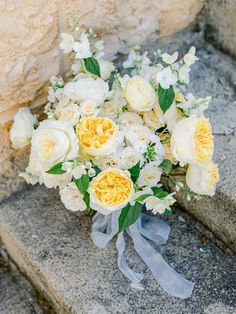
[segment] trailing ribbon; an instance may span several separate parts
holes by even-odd
[[[170,226],[160,219],[154,216],[150,216],[144,213],[142,213],[135,223],[128,227],[125,231],[133,240],[135,250],[149,268],[156,280],[166,292],[173,296],[183,299],[187,298],[191,296],[194,284],[172,269],[159,253],[155,250],[147,240],[147,239],[152,241],[158,245],[164,244],[168,239],[170,231]],[[98,213],[94,216],[93,221],[91,237],[95,245],[100,248],[104,248],[109,242],[118,232],[118,219],[121,211],[116,211],[106,216]],[[134,272],[127,263],[124,255],[125,249],[125,245],[124,232],[120,232],[117,237],[116,245],[118,252],[118,267],[123,274],[131,281],[133,285],[139,285],[143,278],[142,274]]]

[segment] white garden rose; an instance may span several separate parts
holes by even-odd
[[[59,116],[59,120],[68,122],[71,126],[75,126],[79,121],[80,115],[80,110],[77,104],[73,103],[69,103],[68,105],[62,106],[56,110],[56,111]]]
[[[124,92],[125,97],[131,109],[135,111],[140,112],[148,111],[152,109],[155,103],[156,99],[155,91],[151,85],[150,83],[140,76],[135,76],[131,78],[130,78],[125,85]]]
[[[78,189],[74,182],[69,182],[64,188],[60,189],[60,193],[61,199],[63,203],[68,210],[75,211],[82,211],[86,210],[87,207],[86,204],[83,199],[83,195],[81,193]]]
[[[134,112],[130,112],[126,111],[127,112],[122,112],[119,117],[118,120],[119,123],[125,125],[135,124],[142,125],[143,123],[143,121],[139,114],[138,114]]]
[[[89,186],[90,200],[90,207],[105,215],[107,215],[116,210],[118,210],[126,206],[129,201],[132,200],[134,192],[133,182],[130,178],[130,173],[115,168],[111,168],[101,172],[95,177],[91,181]]]
[[[163,115],[161,112],[161,110],[158,111],[158,109],[153,109],[155,110],[148,111],[144,113],[143,118],[145,125],[154,130],[157,130],[165,125]],[[160,108],[159,105],[158,107]],[[155,107],[157,107],[156,105]],[[159,113],[160,111],[160,115]]]
[[[32,135],[32,133],[34,129],[34,124],[35,124],[37,120],[35,116],[31,114],[29,108],[22,108],[18,110],[13,119],[13,123],[10,132],[10,138],[12,143],[12,147],[16,149],[18,148],[22,148],[30,143]]]
[[[73,127],[67,123],[63,121],[56,121],[44,120],[40,125],[33,133],[32,140],[32,152],[37,160],[44,170],[48,170],[55,164],[59,162],[68,160],[73,159],[77,156],[79,147],[75,133]]]
[[[97,105],[95,101],[91,100],[87,100],[83,101],[80,105],[81,114],[85,116],[94,116],[98,114]]]
[[[141,169],[137,183],[140,187],[146,186],[153,187],[157,185],[160,181],[162,171],[157,165],[155,162],[151,162],[147,164]]]
[[[199,165],[191,164],[188,167],[188,169],[186,175],[186,182],[189,188],[194,192],[199,194],[213,196],[215,193],[216,185],[219,180],[219,174],[217,165],[216,165],[212,160],[205,163]]]
[[[115,68],[112,62],[101,60],[99,62],[101,78],[105,80],[108,80],[110,77],[111,73]]]
[[[119,168],[121,166],[121,162],[119,158],[116,154],[111,154],[109,155],[94,159],[94,164],[95,164],[102,170],[104,170],[110,168]]]
[[[141,164],[143,163],[143,156],[136,151],[133,147],[129,146],[128,146],[124,148],[119,155],[119,157],[121,161],[121,165],[123,169],[129,169],[136,165],[140,160]]]
[[[210,122],[205,118],[189,117],[181,120],[176,124],[173,130],[171,138],[171,149],[174,156],[178,161],[182,164],[188,163],[193,164],[205,162],[211,160],[212,158],[214,147],[212,131]]]
[[[103,103],[107,95],[108,95],[109,89],[108,83],[107,83],[103,80],[100,78],[95,79],[91,77],[81,77],[76,81],[67,83],[64,88],[64,95],[69,98],[77,101],[82,102],[89,99],[90,100],[96,102],[97,106]]]

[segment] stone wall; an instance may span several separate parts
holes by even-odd
[[[207,4],[206,22],[205,33],[205,38],[212,43],[218,48],[222,50],[227,53],[231,54],[236,59],[236,38],[235,34],[236,28],[236,0],[207,0],[206,4]]]
[[[129,47],[139,44],[144,45],[178,32],[192,24],[203,6],[203,0],[140,0],[136,1],[130,0],[93,0],[89,1],[79,0],[40,0],[36,1],[24,0],[19,1],[3,0],[0,3],[0,126],[0,135],[2,139],[0,143],[0,200],[23,186],[21,181],[17,174],[24,169],[27,162],[27,151],[15,151],[10,148],[9,134],[10,120],[19,107],[26,106],[36,107],[46,102],[47,85],[49,78],[53,75],[57,75],[65,66],[64,56],[58,50],[59,33],[70,30],[69,22],[73,16],[80,15],[79,25],[90,26],[100,33],[105,41],[105,45],[108,52],[108,57],[112,59],[117,52],[127,52]]]

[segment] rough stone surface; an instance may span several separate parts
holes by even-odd
[[[235,135],[236,125],[236,95],[235,91],[236,85],[236,62],[230,58],[212,48],[211,46],[206,46],[205,49],[198,52],[199,61],[194,65],[189,90],[199,97],[204,97],[208,95],[212,95],[212,101],[206,114],[210,119],[213,126],[213,131],[215,139],[215,151],[214,158],[219,165],[220,175],[220,181],[217,188],[216,195],[212,198],[205,197],[200,201],[185,203],[186,210],[192,213],[198,219],[202,222],[229,246],[236,251],[236,231],[235,227],[236,223],[236,159],[235,155],[236,141]]]
[[[207,40],[212,42],[219,48],[235,57],[236,57],[236,40],[235,36],[236,24],[236,2],[233,0],[206,0],[207,5],[206,24],[205,36]]]
[[[192,297],[186,300],[182,300],[168,296],[155,281],[150,272],[137,256],[130,241],[127,246],[127,259],[134,269],[143,272],[145,277],[144,282],[145,290],[141,291],[132,289],[124,276],[117,270],[117,254],[114,240],[104,249],[99,249],[94,246],[90,238],[91,219],[82,213],[73,213],[66,210],[58,197],[58,191],[50,191],[42,187],[37,186],[30,189],[23,194],[19,193],[3,203],[0,210],[0,236],[9,253],[23,271],[30,277],[33,282],[50,300],[58,313],[106,314],[110,313],[167,314],[179,313],[198,314],[204,313],[209,314],[232,314],[235,310],[235,294],[234,279],[232,275],[234,263],[233,258],[225,255],[210,242],[200,240],[199,233],[186,223],[184,219],[177,214],[168,219],[172,227],[171,235],[167,244],[158,248],[170,265],[190,279],[196,282]]]
[[[44,313],[30,294],[26,288],[22,288],[22,283],[19,282],[20,278],[13,277],[9,272],[7,267],[3,261],[0,255],[0,314],[17,314],[15,313],[23,314],[42,314]]]
[[[45,102],[47,84],[50,77],[58,74],[64,63],[63,56],[59,51],[58,44],[60,32],[69,30],[69,20],[78,14],[80,18],[80,24],[97,30],[103,36],[110,58],[119,51],[127,51],[127,47],[139,44],[145,44],[161,37],[173,34],[185,28],[194,21],[197,14],[203,6],[203,1],[191,0],[184,2],[180,0],[150,0],[137,2],[130,0],[101,0],[85,1],[79,0],[25,1],[17,2],[11,1],[0,1],[0,27],[1,31],[0,42],[0,123],[9,120],[18,107],[30,104],[36,106]]]

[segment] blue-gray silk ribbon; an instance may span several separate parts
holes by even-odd
[[[150,216],[144,213],[143,213],[134,224],[128,227],[125,231],[132,239],[136,251],[151,271],[155,279],[168,294],[183,299],[190,297],[195,284],[187,280],[181,275],[171,268],[158,252],[154,249],[147,239],[152,241],[158,245],[164,244],[168,239],[170,231],[170,226],[160,219],[154,216]],[[98,213],[94,216],[93,221],[91,237],[95,245],[100,248],[104,248],[109,242],[118,232],[118,219],[121,211],[116,211],[106,216]],[[118,267],[123,274],[135,285],[139,285],[143,278],[142,274],[134,272],[128,265],[124,254],[125,250],[125,245],[124,232],[120,232],[117,236],[116,246],[118,251]]]

